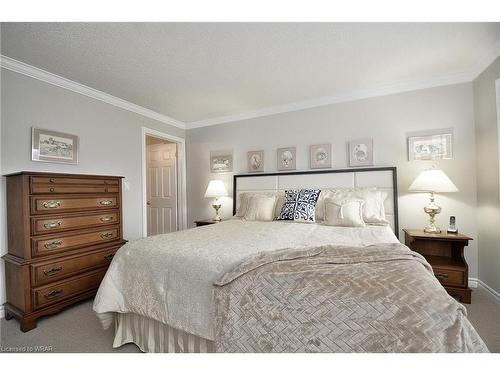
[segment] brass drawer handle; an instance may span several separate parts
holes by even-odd
[[[49,178],[49,182],[52,183],[56,182],[55,181],[53,178]]]
[[[61,206],[61,202],[59,201],[47,201],[43,202],[43,207],[46,208],[57,208]]]
[[[63,292],[63,290],[61,289],[56,289],[58,290],[53,290],[43,295],[47,299],[51,299],[56,297],[62,294]]]
[[[115,254],[109,254],[105,256],[104,255],[104,259],[107,261],[111,261],[113,259],[114,255]]]
[[[47,242],[44,245],[44,247],[47,249],[54,249],[59,247],[62,246],[63,242],[62,240],[55,240],[57,241]]]
[[[104,232],[106,233],[101,233],[100,236],[102,239],[106,239],[113,236],[113,232]]]
[[[47,229],[51,229],[60,227],[61,223],[61,221],[51,221],[53,222],[45,223],[44,226]]]
[[[50,277],[53,276],[58,273],[62,270],[62,267],[60,266],[56,267],[54,267],[49,270],[44,270],[43,272],[46,276]]]
[[[104,200],[101,200],[99,203],[101,204],[99,205],[108,206],[114,203],[113,202],[113,201],[108,199]]]
[[[50,192],[54,192],[55,190],[55,188],[51,187],[49,190]]]
[[[112,218],[114,217],[108,216],[102,216],[104,217],[100,217],[100,221],[103,222],[108,222],[114,219]]]
[[[439,279],[446,279],[448,278],[448,274],[443,273],[439,273],[434,275]]]

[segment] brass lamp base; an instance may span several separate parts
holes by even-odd
[[[222,220],[220,216],[219,211],[221,207],[221,204],[219,203],[217,197],[212,205],[213,208],[215,209],[216,213],[215,217],[212,219],[215,221],[220,221]]]
[[[430,194],[430,201],[428,205],[424,207],[424,212],[426,212],[429,216],[429,225],[428,225],[424,228],[424,232],[429,233],[441,233],[441,231],[435,224],[435,216],[441,212],[441,207],[434,203],[434,194],[432,191]]]

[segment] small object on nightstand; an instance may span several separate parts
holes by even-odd
[[[454,233],[454,234],[458,233],[458,229],[456,227],[456,223],[455,216],[450,216],[450,225],[447,231],[449,233]]]
[[[221,222],[220,220],[208,219],[206,220],[200,220],[194,221],[194,222],[196,226],[197,227],[214,224],[216,224]]]
[[[410,249],[423,255],[432,267],[436,277],[451,296],[458,297],[462,303],[471,303],[471,290],[468,286],[468,266],[464,256],[464,248],[472,238],[459,233],[428,233],[421,230],[402,229],[405,233],[405,243]]]

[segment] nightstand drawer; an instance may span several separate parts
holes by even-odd
[[[433,267],[433,270],[436,277],[441,283],[442,285],[449,286],[466,286],[467,284],[465,278],[465,273],[461,271],[448,269],[443,268]]]

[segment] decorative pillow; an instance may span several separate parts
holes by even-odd
[[[336,190],[321,190],[316,206],[316,221],[320,221],[324,220],[325,206],[324,207],[325,201],[326,199],[331,198],[336,198],[336,197],[338,193]]]
[[[248,207],[248,201],[250,196],[254,194],[255,193],[251,193],[245,192],[244,193],[240,193],[238,197],[239,205],[234,216],[237,217],[244,217]]]
[[[265,195],[257,194],[249,197],[248,202],[247,209],[243,219],[253,221],[271,221],[275,218],[274,214],[276,201],[276,196],[267,196]]]
[[[284,203],[284,191],[280,191],[278,192],[243,192],[238,195],[238,200],[239,204],[236,210],[235,217],[243,218],[247,211],[250,197],[256,195],[270,197],[276,197],[276,201],[274,217],[275,219],[281,211],[282,207]]]
[[[276,195],[277,198],[275,206],[274,218],[276,219],[280,214],[284,205],[285,201],[285,196],[283,191],[279,193]]]
[[[324,203],[325,207],[325,215],[324,224],[334,226],[359,227],[364,227],[365,223],[363,220],[363,211],[364,201],[356,199],[348,199],[340,202],[334,199],[327,198]]]
[[[301,222],[315,222],[315,210],[317,201],[321,190],[309,189],[304,189],[300,190],[285,190],[285,201],[282,210],[276,220],[289,220]]]

